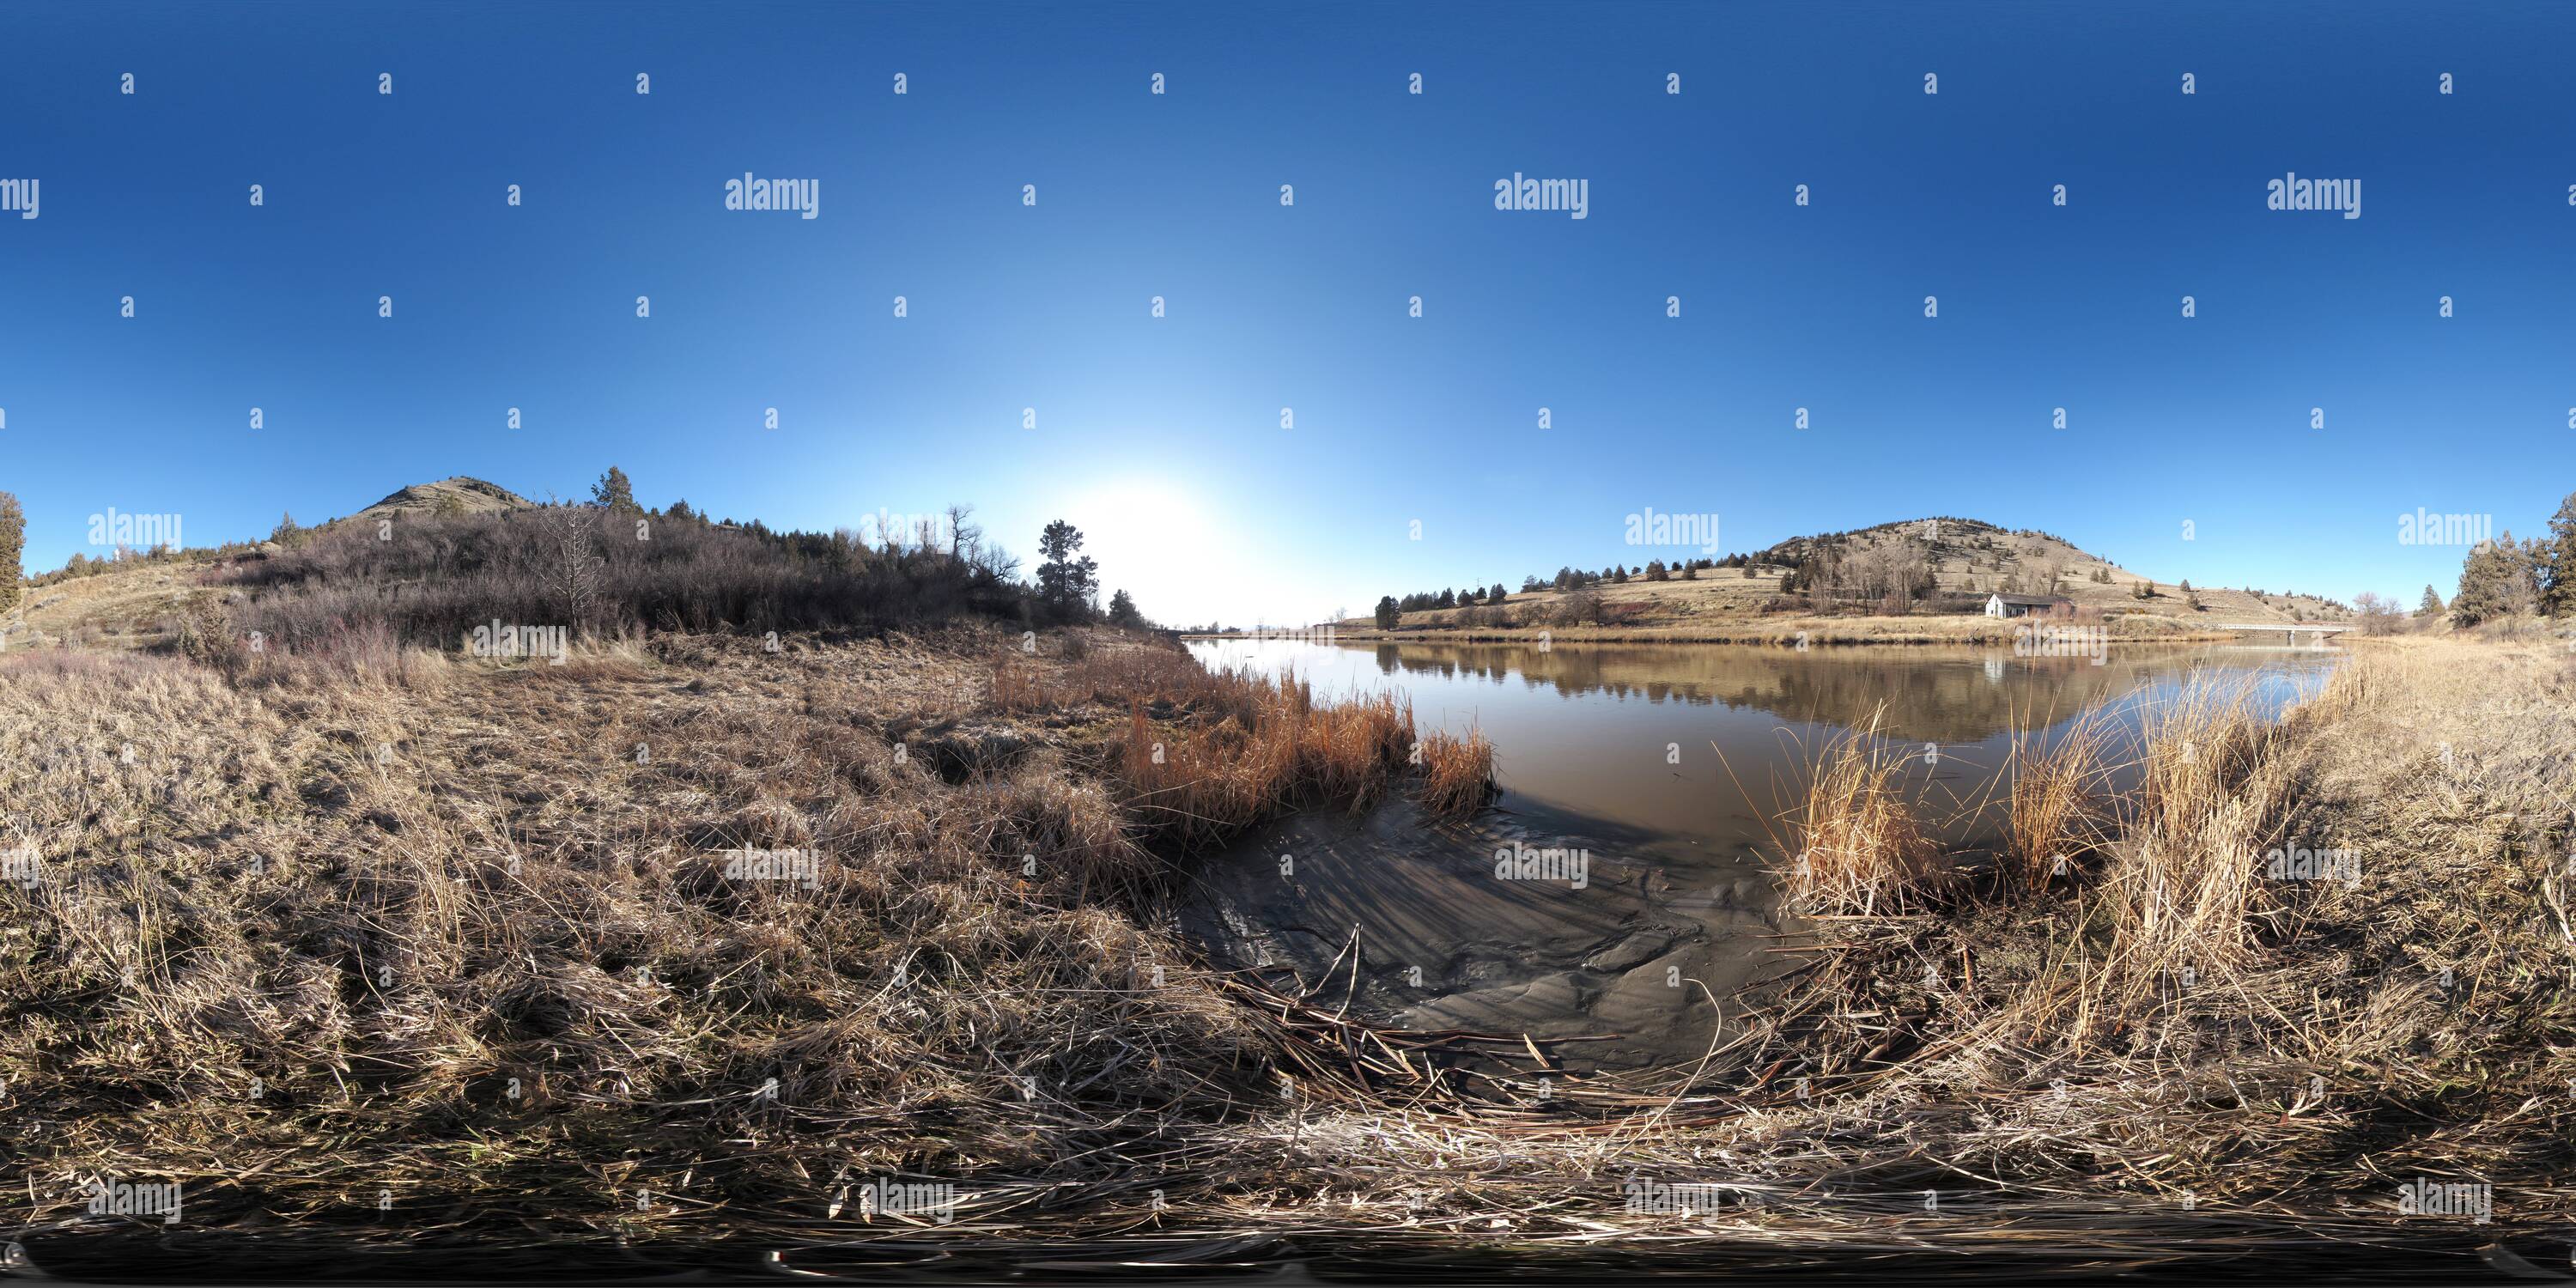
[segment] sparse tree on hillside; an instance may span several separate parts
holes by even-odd
[[[310,530],[299,526],[293,519],[290,511],[282,514],[281,522],[273,529],[269,539],[282,546],[291,548],[301,545],[308,535]]]
[[[1109,620],[1116,625],[1132,629],[1143,628],[1147,623],[1124,587],[1113,592],[1108,611]]]
[[[675,520],[692,520],[700,517],[693,512],[684,499],[674,500],[667,513],[669,518]]]
[[[1381,596],[1373,611],[1376,624],[1380,630],[1393,630],[1400,620],[1401,612],[1397,601],[1393,595]]]
[[[22,561],[24,526],[23,509],[14,494],[0,491],[0,612],[8,611],[16,606],[22,594],[24,575]]]
[[[612,465],[592,487],[591,495],[594,503],[616,513],[638,513],[641,509],[634,496],[629,480],[620,468]]]
[[[2142,580],[2132,591],[2133,597],[2140,600],[2146,600],[2156,596],[2155,584],[2151,580]]]
[[[2576,494],[2569,494],[2549,521],[2549,536],[2540,546],[2541,602],[2543,610],[2551,616],[2576,615]]]
[[[1506,587],[1501,583],[1494,583],[1489,589],[1485,600],[1489,605],[1502,603],[1507,597]]]
[[[1036,569],[1041,602],[1058,620],[1080,620],[1088,617],[1096,594],[1096,561],[1087,556],[1076,557],[1084,539],[1081,532],[1062,519],[1050,522],[1042,532],[1039,549],[1044,561]]]
[[[2428,584],[2425,588],[2416,614],[2417,618],[2430,618],[2440,616],[2447,610],[2447,606],[2433,585]]]
[[[461,494],[451,491],[441,493],[433,506],[433,514],[442,518],[451,518],[464,517],[468,512],[467,504]]]
[[[1563,624],[1599,624],[1606,620],[1606,606],[1599,591],[1587,586],[1568,593],[1557,603],[1558,617]]]

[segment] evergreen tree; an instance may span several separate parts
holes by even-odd
[[[1397,600],[1392,595],[1381,597],[1374,609],[1374,615],[1377,626],[1382,630],[1393,630],[1399,622],[1401,613]]]
[[[1087,556],[1076,556],[1083,543],[1083,535],[1066,520],[1051,521],[1042,532],[1039,549],[1045,560],[1036,569],[1041,603],[1059,620],[1080,620],[1088,617],[1096,594],[1096,561]]]
[[[2552,617],[2576,614],[2576,493],[2570,493],[2549,521],[2549,537],[2540,546],[2541,608]]]
[[[616,513],[639,513],[641,509],[634,497],[629,480],[621,469],[612,465],[591,488],[594,503]]]
[[[1142,628],[1147,624],[1127,591],[1123,588],[1113,591],[1108,612],[1109,619],[1113,624],[1129,628]]]
[[[2508,530],[2500,539],[2481,543],[2468,554],[2450,609],[2454,623],[2465,628],[2515,613],[2526,588],[2527,567]]]
[[[2441,616],[2447,609],[2446,604],[2433,586],[2428,584],[2425,588],[2419,607],[2415,615],[2419,618],[2429,618]]]

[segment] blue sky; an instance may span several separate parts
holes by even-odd
[[[404,484],[466,473],[542,498],[623,466],[644,500],[817,528],[965,502],[1018,554],[1058,515],[1089,531],[1105,577],[1163,621],[1296,622],[1400,592],[1671,555],[1622,544],[1629,513],[1717,513],[1726,548],[1934,513],[2047,529],[2153,577],[2332,594],[2450,592],[2462,551],[2398,544],[2400,513],[2482,513],[2528,536],[2576,484],[2576,77],[2568,6],[1954,4],[1643,5],[13,5],[0,12],[0,177],[41,181],[38,219],[0,218],[0,483],[26,505],[30,569],[60,566],[102,510],[180,514],[191,545],[351,512]],[[2265,183],[2287,173],[2361,181],[2362,217],[2266,210]],[[819,180],[819,217],[724,209],[723,181],[743,174]],[[1494,209],[1493,182],[1512,173],[1586,180],[1588,216]]]

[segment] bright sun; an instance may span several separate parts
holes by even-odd
[[[1230,534],[1217,527],[1184,488],[1159,480],[1131,478],[1084,493],[1073,512],[1073,521],[1086,537],[1083,551],[1099,563],[1104,607],[1113,589],[1125,588],[1147,616],[1171,626],[1227,614],[1241,596],[1241,567]]]

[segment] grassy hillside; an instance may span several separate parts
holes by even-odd
[[[456,476],[431,483],[410,485],[357,512],[351,519],[370,519],[407,514],[476,514],[535,508],[535,503],[499,485],[466,476]]]
[[[2141,574],[2049,534],[2008,530],[1973,520],[1946,518],[1895,522],[1857,531],[1793,538],[1751,555],[1746,566],[1706,568],[1659,583],[1642,580],[1644,561],[1697,558],[1697,551],[1642,549],[1627,556],[1628,582],[1595,585],[1610,624],[1627,630],[1685,635],[1711,632],[1757,638],[1770,632],[1744,629],[1769,617],[1842,615],[1831,605],[1784,608],[1784,579],[1794,568],[1818,559],[1828,549],[1850,562],[1897,549],[1918,553],[1929,567],[1935,585],[1906,618],[1913,626],[1886,625],[1869,631],[1847,623],[1837,629],[1857,635],[1887,636],[1947,629],[1913,619],[1939,616],[1942,600],[1956,605],[2000,591],[2040,592],[2055,571],[2054,592],[2105,618],[2143,617],[2134,634],[2176,633],[2228,622],[2343,621],[2351,614],[2346,606],[2324,597],[2259,588],[2219,587],[2193,582],[2188,596],[2180,587],[2188,572],[2172,580]],[[1404,629],[1528,628],[1559,623],[1568,591],[1509,592],[1501,623],[1480,608],[1406,612]],[[1374,620],[1362,615],[1338,623],[1344,631],[1371,631]]]

